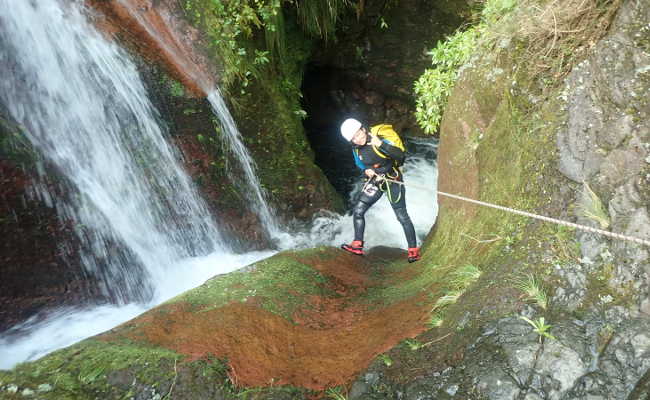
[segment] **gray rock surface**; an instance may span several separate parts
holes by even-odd
[[[396,396],[397,389],[384,391],[382,395],[370,388],[363,398],[447,399],[536,400],[565,400],[636,399],[649,398],[650,383],[650,248],[590,233],[575,231],[582,258],[555,267],[552,273],[558,283],[550,295],[553,312],[544,314],[529,307],[519,313],[534,321],[545,315],[554,339],[539,337],[531,325],[516,315],[487,323],[481,336],[467,347],[462,363],[441,373],[425,374],[405,385],[403,397]],[[568,178],[579,183],[585,182],[601,200],[607,212],[611,231],[650,240],[650,47],[650,0],[627,0],[621,7],[609,32],[594,48],[589,58],[577,65],[567,78],[562,98],[566,100],[566,122],[558,132],[559,170]],[[575,216],[579,224],[602,228],[600,223],[584,215],[577,203]],[[591,200],[585,185],[580,192],[564,198],[577,198],[584,207]]]

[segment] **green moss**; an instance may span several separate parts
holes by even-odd
[[[302,122],[306,115],[300,104],[301,95],[300,90],[304,65],[310,55],[313,42],[305,33],[294,9],[295,5],[277,0],[256,1],[240,0],[227,3],[209,0],[185,0],[184,5],[188,19],[206,34],[209,39],[212,56],[223,68],[220,81],[229,103],[230,109],[244,139],[244,143],[256,162],[260,181],[274,203],[290,206],[288,214],[321,208],[340,209],[343,203],[313,162],[313,156],[305,137]],[[219,178],[222,171],[216,171],[211,178],[216,182],[224,182]],[[223,193],[233,193],[232,189],[222,188]],[[235,193],[246,185],[236,185]],[[240,192],[237,196],[241,200],[247,197]]]
[[[168,92],[171,97],[182,97],[186,96],[186,92],[183,84],[170,76],[166,74],[162,74],[160,79],[160,83]]]
[[[37,155],[30,144],[22,127],[9,120],[9,117],[4,115],[0,109],[0,158],[11,161],[17,164],[31,164],[37,159]]]
[[[308,391],[290,386],[280,386],[265,388],[237,388],[229,379],[227,362],[214,357],[188,362],[179,354],[163,349],[136,345],[128,341],[110,342],[90,339],[77,344],[72,347],[55,352],[35,362],[21,364],[11,371],[0,371],[0,396],[4,399],[24,399],[23,391],[32,391],[38,399],[72,400],[91,399],[126,399],[141,396],[149,398],[189,398],[288,399],[299,399],[307,397]],[[16,393],[11,390],[12,386],[17,388]]]
[[[201,286],[171,300],[167,303],[184,302],[192,304],[204,311],[215,309],[234,301],[243,302],[253,297],[260,301],[263,308],[290,320],[293,313],[297,308],[305,305],[305,298],[310,295],[327,296],[337,296],[334,292],[325,287],[331,277],[324,276],[308,265],[296,260],[318,255],[320,257],[331,257],[333,253],[332,249],[320,248],[307,250],[284,252],[254,264],[248,268],[211,279]]]
[[[108,398],[116,395],[115,388],[108,384],[109,373],[130,370],[138,381],[155,387],[158,382],[171,378],[169,366],[182,359],[180,355],[167,350],[136,345],[127,342],[109,343],[96,340],[86,340],[72,347],[57,351],[43,358],[37,362],[18,365],[12,372],[0,372],[0,381],[17,385],[21,390],[27,388],[38,392],[39,385],[48,384],[53,390],[39,394],[39,398],[52,399],[67,399]]]

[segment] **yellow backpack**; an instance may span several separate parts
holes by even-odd
[[[396,160],[398,167],[404,164],[406,150],[401,139],[397,133],[390,124],[381,124],[370,127],[370,131],[372,135],[378,136],[380,139],[388,141],[392,145],[399,148],[404,152],[404,156],[400,160]],[[381,158],[389,158],[382,153],[373,145],[373,149]]]

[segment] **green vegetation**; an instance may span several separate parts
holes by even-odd
[[[416,110],[415,115],[418,122],[426,133],[432,134],[437,132],[448,97],[459,74],[459,68],[467,62],[475,49],[480,30],[473,27],[463,31],[459,31],[444,42],[438,42],[438,46],[428,53],[432,58],[432,62],[435,68],[426,70],[422,76],[415,82],[414,89],[416,97]]]
[[[51,385],[51,390],[38,396],[60,399],[81,399],[101,397],[100,393],[108,394],[115,390],[108,384],[109,375],[118,371],[123,371],[137,381],[149,384],[154,389],[172,379],[173,369],[167,368],[173,365],[183,356],[167,350],[142,346],[126,342],[115,344],[90,339],[73,348],[63,349],[49,355],[37,363],[22,364],[16,367],[11,376],[0,374],[0,381],[13,383],[22,389],[38,390],[39,385],[46,384]],[[157,365],[155,372],[153,368],[143,368],[148,365]]]
[[[528,62],[521,66],[533,77],[542,79],[547,85],[565,75],[576,61],[585,56],[599,37],[605,33],[613,16],[622,0],[591,1],[573,0],[566,1],[506,0],[487,0],[475,18],[476,23],[460,29],[430,51],[433,68],[426,70],[414,85],[416,100],[416,119],[426,133],[433,134],[437,132],[449,96],[463,67],[469,64],[472,55],[484,52],[499,51],[508,46],[512,40],[519,42]]]
[[[526,278],[522,278],[516,282],[516,287],[522,291],[526,295],[527,299],[532,300],[540,307],[544,310],[546,310],[548,305],[548,297],[546,293],[538,279],[536,279],[534,275],[530,274]]]
[[[391,357],[387,354],[380,354],[378,357],[378,359],[382,361],[382,362],[385,366],[390,367],[393,363],[393,361]]]
[[[610,220],[607,212],[600,199],[593,191],[585,181],[583,187],[586,195],[583,199],[581,210],[582,215],[599,223],[601,229],[607,229],[610,225]]]
[[[423,347],[423,343],[415,339],[406,339],[404,342],[404,343],[411,351],[415,351],[418,350]]]
[[[65,400],[134,398],[147,393],[148,397],[161,399],[176,398],[212,398],[216,393],[228,398],[246,399],[273,398],[288,394],[298,398],[304,398],[308,395],[306,390],[288,386],[278,386],[259,388],[238,388],[230,381],[228,363],[212,356],[194,361],[186,360],[183,356],[168,350],[140,345],[128,341],[112,342],[93,339],[88,339],[71,347],[51,353],[37,362],[22,364],[11,371],[0,371],[0,396],[4,399],[26,399],[24,393],[32,393],[35,398]]]
[[[312,50],[313,34],[321,38],[330,38],[333,34],[336,21],[345,4],[339,0],[297,3],[281,0],[238,0],[227,2],[216,0],[184,0],[182,4],[189,21],[207,35],[211,57],[223,68],[219,73],[221,88],[244,139],[244,143],[258,166],[258,174],[263,188],[270,194],[272,203],[289,205],[303,212],[312,208],[339,209],[342,205],[341,200],[312,161],[312,154],[306,139],[302,122],[307,116],[301,105],[301,85],[304,66]],[[226,193],[228,201],[246,196],[241,193],[230,195],[234,185],[229,188],[222,188],[221,193]],[[228,171],[233,180],[244,179],[242,172],[235,167]],[[218,176],[224,169],[214,174],[213,182],[227,182]],[[317,189],[319,201],[313,201],[312,191]],[[224,163],[215,166],[215,171]],[[237,166],[233,161],[229,166]]]
[[[188,18],[211,38],[211,45],[219,59],[223,60],[223,81],[227,89],[238,80],[244,89],[252,78],[259,78],[267,74],[285,76],[296,55],[292,53],[290,33],[292,21],[286,21],[285,14],[294,16],[287,8],[294,8],[295,19],[305,34],[326,39],[333,35],[338,17],[347,4],[344,0],[333,0],[302,2],[293,2],[286,0],[236,0],[232,1],[210,0],[184,0],[184,9]]]
[[[427,325],[428,325],[429,328],[436,328],[442,326],[444,319],[442,315],[438,313],[434,313],[431,317]]]
[[[284,252],[254,264],[254,270],[247,269],[235,271],[225,275],[215,277],[199,287],[171,299],[166,303],[186,302],[194,305],[202,312],[218,308],[234,301],[243,302],[250,298],[254,297],[262,301],[261,306],[268,311],[281,315],[286,319],[291,320],[293,312],[299,307],[305,305],[304,299],[310,295],[330,296],[335,294],[324,287],[328,279],[308,265],[297,261],[298,258],[323,255],[326,250],[324,247],[297,252]]]
[[[341,387],[333,387],[335,388],[330,388],[326,390],[325,394],[326,394],[328,398],[335,400],[347,400],[347,396],[343,393],[344,388],[343,390]]]
[[[524,316],[520,316],[519,318],[525,321],[533,327],[534,332],[538,334],[541,343],[542,338],[547,338],[555,340],[557,339],[548,332],[552,326],[546,323],[544,317],[540,317],[536,320],[532,320]]]
[[[463,67],[477,51],[481,40],[486,37],[487,30],[509,14],[517,4],[516,0],[491,0],[485,2],[482,10],[476,18],[478,22],[468,27],[463,27],[443,41],[439,41],[434,49],[427,54],[431,56],[433,68],[425,70],[424,74],[414,83],[414,90],[416,98],[416,106],[415,117],[425,133],[432,134],[437,133],[448,98]],[[489,42],[483,43],[486,47]]]

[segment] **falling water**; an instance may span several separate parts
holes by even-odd
[[[171,266],[188,257],[223,251],[226,247],[204,204],[178,162],[179,156],[164,140],[165,133],[157,121],[157,111],[152,107],[135,67],[121,50],[98,34],[87,21],[80,1],[44,0],[0,0],[0,64],[4,72],[0,87],[0,100],[20,124],[47,167],[39,169],[44,177],[51,166],[64,177],[71,195],[56,200],[56,206],[62,219],[74,221],[83,248],[82,261],[88,272],[99,278],[108,294],[119,303],[135,299],[145,301],[151,298]],[[43,184],[38,190],[40,197],[51,198]]]
[[[248,152],[241,139],[241,135],[228,109],[218,88],[208,94],[208,99],[212,107],[215,114],[219,119],[226,143],[238,162],[245,177],[245,181],[240,183],[246,186],[248,190],[245,190],[249,203],[249,207],[257,214],[270,237],[278,242],[280,248],[286,247],[283,244],[289,235],[281,230],[276,216],[274,212],[269,206],[267,193],[261,185],[256,172],[257,167],[254,161]]]

